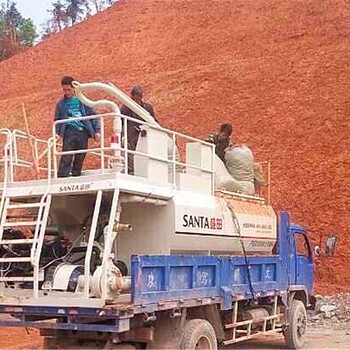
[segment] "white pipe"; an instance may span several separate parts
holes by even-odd
[[[111,93],[110,91],[105,88],[109,86],[107,84],[97,83],[89,83],[81,84],[78,82],[74,81],[72,84],[75,89],[76,96],[81,100],[81,102],[88,106],[93,108],[100,107],[106,107],[111,109],[115,114],[120,114],[120,110],[118,106],[115,102],[108,100],[104,100],[106,99],[95,101],[90,99],[86,97],[83,93],[83,91],[90,90],[100,90],[105,91]],[[115,118],[116,122],[113,126],[114,128],[114,132],[121,134],[122,130],[121,122],[120,118]]]
[[[128,107],[128,108],[134,112],[146,122],[154,126],[162,128],[155,120],[149,112],[143,108],[131,98],[115,86],[113,84],[109,84],[97,82],[85,83],[80,83],[75,80],[72,84],[76,91],[77,97],[85,104],[91,107],[104,106],[110,107],[115,113],[120,114],[120,109],[114,102],[107,100],[93,101],[89,99],[83,95],[82,91],[95,90],[100,90],[109,93],[121,103]],[[122,129],[121,124],[121,119],[119,117],[115,118],[116,122],[113,126],[114,132],[117,136],[118,140],[118,145],[120,146],[121,135]],[[172,143],[173,139],[169,138],[169,145],[171,145],[171,150],[175,147],[175,153],[178,154],[178,151],[176,145]],[[120,151],[115,151],[116,158],[119,159]]]
[[[110,83],[108,86],[112,87],[113,89],[112,95],[142,118],[145,121],[152,125],[153,125],[161,127],[156,121],[151,114],[137,103],[135,101],[114,85]]]
[[[108,100],[103,99],[103,100],[94,101],[86,97],[83,93],[83,91],[92,90],[101,90],[112,94],[113,89],[109,85],[101,83],[88,83],[82,84],[76,81],[75,80],[72,84],[75,89],[76,96],[80,99],[81,102],[88,106],[93,108],[98,107],[106,107],[111,109],[114,113],[118,115],[120,114],[120,110],[118,106],[115,102]],[[120,148],[113,151],[117,161],[117,166],[122,165],[120,146],[121,148],[122,123],[120,117],[115,117],[113,121],[113,132],[116,136],[116,148]],[[104,131],[103,129],[102,134],[101,142],[104,142]],[[101,126],[102,128],[104,124],[102,120]],[[104,147],[104,143],[102,146]]]
[[[133,195],[131,196],[125,197],[122,199],[122,203],[144,203],[153,204],[157,206],[164,206],[168,204],[167,201],[155,198],[145,198],[141,196]]]
[[[145,121],[151,124],[156,126],[160,126],[154,119],[148,111],[143,108],[122,91],[112,84],[101,83],[99,82],[85,83],[81,84],[81,83],[74,81],[73,86],[77,92],[83,90],[99,90],[104,91],[110,94],[114,97],[121,103],[128,107]],[[119,107],[116,113],[120,113]],[[85,96],[86,102],[88,102],[88,98],[87,100]],[[114,103],[115,102],[107,101],[108,102]],[[100,101],[106,101],[105,99]],[[76,95],[80,98],[78,94]],[[85,103],[84,101],[81,102]]]
[[[123,276],[121,279],[121,286],[123,291],[125,292],[130,291],[131,287],[131,276]]]
[[[125,105],[139,116],[145,121],[151,125],[160,126],[155,120],[149,112],[142,107],[126,94],[115,86],[116,85],[97,82],[87,83],[82,84],[74,80],[73,86],[76,90],[77,97],[82,100],[82,102],[92,107],[96,107],[102,105],[108,106],[116,113],[120,114],[119,107],[113,102],[108,100],[92,101],[82,94],[82,91],[93,90],[99,90],[104,91],[110,94],[114,97],[121,103]]]
[[[97,83],[88,83],[82,84],[76,81],[75,80],[72,84],[75,90],[76,96],[86,105],[94,108],[103,106],[108,107],[114,112],[119,114],[120,110],[118,106],[115,102],[108,100],[102,100],[94,101],[86,97],[83,93],[83,91],[92,90],[100,90],[108,92],[111,92],[105,89],[104,85],[108,86],[107,84]]]

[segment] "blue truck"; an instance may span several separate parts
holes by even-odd
[[[4,143],[0,212],[0,325],[40,329],[45,348],[164,349],[216,349],[221,345],[232,344],[270,333],[283,333],[288,348],[299,349],[304,346],[307,324],[306,308],[312,307],[313,276],[314,266],[311,244],[306,229],[291,222],[286,211],[277,215],[267,200],[259,196],[219,188],[215,166],[214,145],[161,127],[153,123],[148,114],[114,87],[91,84],[87,88],[105,88],[147,121],[139,123],[144,131],[136,149],[130,151],[125,144],[118,144],[122,125],[127,136],[128,122],[120,123],[120,119],[133,119],[119,114],[117,105],[113,113],[75,118],[79,120],[99,118],[101,123],[101,144],[98,148],[76,151],[60,151],[54,136],[47,140],[46,164],[35,164],[46,175],[40,179],[17,180],[17,167],[32,168],[33,161],[21,159],[21,141],[32,137],[18,131],[0,130]],[[73,155],[82,151],[100,160],[100,166],[85,170],[80,177],[57,178],[57,163],[62,155]],[[118,132],[109,145],[103,132],[110,117]],[[184,160],[178,157],[176,146],[181,140],[186,144]],[[96,103],[86,99],[78,91],[83,87],[76,84],[77,94],[83,102],[95,107]],[[128,156],[132,158],[134,167],[132,175],[129,170]],[[228,178],[225,186],[239,186]],[[61,119],[54,124],[68,122]],[[36,140],[34,148],[42,141]]]
[[[246,340],[264,334],[280,332],[284,335],[288,348],[298,349],[304,346],[307,321],[306,308],[311,306],[311,299],[313,284],[313,258],[307,232],[301,227],[291,223],[287,214],[283,212],[279,216],[278,241],[275,254],[270,256],[198,256],[193,255],[175,256],[164,256],[136,255],[131,258],[131,300],[101,308],[42,306],[0,305],[0,314],[10,314],[15,320],[4,319],[0,321],[0,325],[33,328],[39,328],[43,336],[47,337],[45,341],[47,349],[56,344],[70,349],[77,344],[91,347],[91,341],[109,344],[109,349],[125,348],[126,344],[135,346],[146,345],[150,348],[217,349],[217,342],[227,345]],[[304,251],[299,251],[296,242],[300,240],[304,241]]]

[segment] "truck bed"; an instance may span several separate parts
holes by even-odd
[[[38,305],[22,305],[9,302],[0,306],[0,326],[17,326],[52,329],[81,330],[88,331],[123,332],[129,330],[131,318],[138,314],[151,314],[158,311],[213,304],[219,305],[221,309],[232,309],[232,301],[286,294],[287,287],[282,276],[283,268],[280,262],[279,256],[250,256],[246,258],[242,256],[133,256],[131,260],[132,266],[132,286],[131,295],[122,295],[115,302],[99,307],[92,307],[52,306],[47,303],[41,304],[42,298],[37,299]],[[95,299],[91,299],[92,305]]]

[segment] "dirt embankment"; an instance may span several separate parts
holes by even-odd
[[[337,255],[333,258],[317,258],[316,265],[316,291],[330,292],[350,289],[350,272],[348,262],[350,217],[348,211],[350,168],[350,109],[348,82],[350,78],[349,59],[350,4],[342,0],[309,0],[293,1],[271,0],[146,0],[122,0],[110,9],[41,43],[32,49],[0,64],[1,87],[0,92],[0,126],[24,128],[20,112],[20,102],[26,102],[32,132],[46,137],[50,132],[54,106],[60,95],[59,81],[62,75],[70,73],[82,81],[110,81],[127,91],[135,83],[143,85],[163,125],[195,136],[204,137],[221,123],[228,121],[233,123],[235,141],[252,147],[258,160],[272,161],[272,200],[276,209],[289,209],[294,220],[309,228],[314,241],[318,243],[321,233],[333,232],[339,237]]]

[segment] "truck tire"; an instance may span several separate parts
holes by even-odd
[[[189,321],[188,321],[185,327],[182,341],[181,346],[181,350],[195,350],[199,349],[204,350],[202,349],[211,350],[217,350],[217,340],[215,332],[212,326],[208,321],[201,319],[194,319]]]
[[[301,349],[305,345],[306,339],[307,315],[305,307],[303,302],[299,300],[292,300],[291,307],[289,313],[289,324],[284,333],[286,344],[289,349]]]

